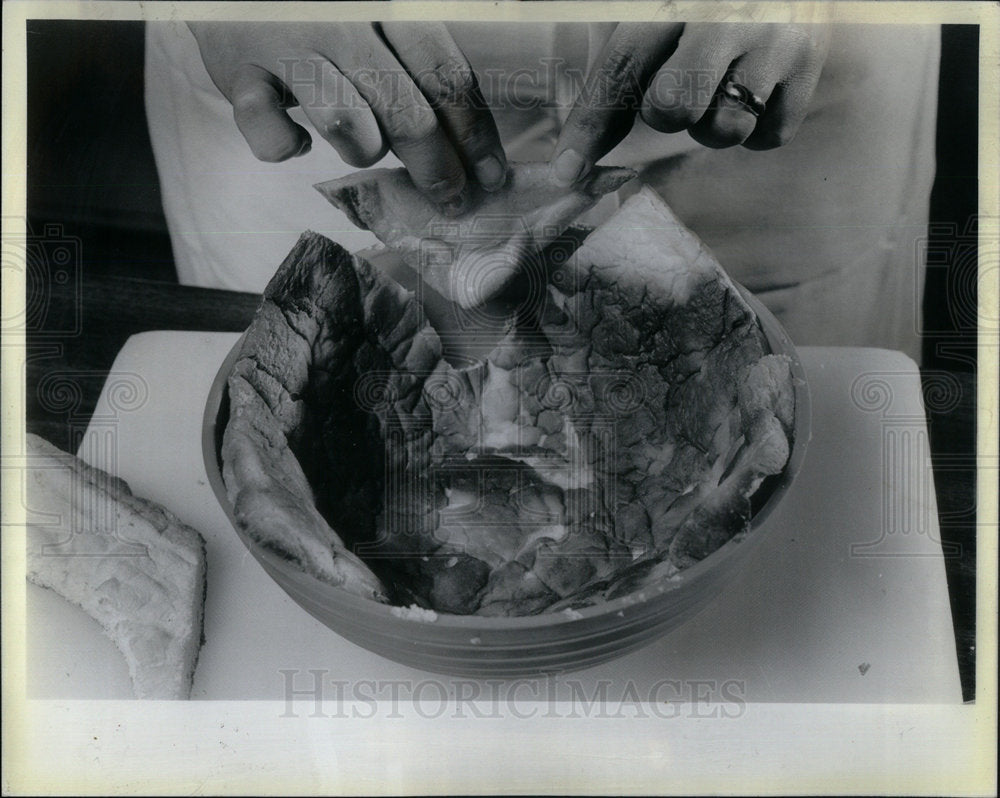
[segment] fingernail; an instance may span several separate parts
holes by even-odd
[[[303,141],[301,146],[295,157],[301,156],[307,153],[311,150],[311,139],[307,137]]]
[[[461,215],[466,210],[468,203],[468,197],[466,192],[462,192],[457,196],[446,201],[441,204],[441,208],[446,215],[453,217]]]
[[[506,175],[506,170],[497,157],[493,155],[488,155],[477,162],[474,166],[474,172],[478,181],[483,188],[489,191],[494,191],[503,185]]]
[[[561,153],[553,163],[552,172],[556,183],[564,187],[570,186],[583,176],[588,170],[587,161],[575,150],[570,149]]]

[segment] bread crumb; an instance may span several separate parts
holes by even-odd
[[[424,623],[432,623],[436,621],[438,617],[437,613],[433,610],[423,608],[413,604],[408,607],[395,606],[391,608],[392,615],[401,619]]]

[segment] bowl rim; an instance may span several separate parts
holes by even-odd
[[[772,353],[789,357],[795,404],[792,444],[787,463],[781,474],[770,477],[769,493],[752,517],[749,530],[737,534],[702,560],[678,573],[624,595],[590,606],[525,616],[496,616],[458,615],[434,611],[433,624],[422,623],[418,617],[408,617],[405,608],[368,599],[322,581],[295,567],[279,555],[259,545],[241,529],[235,518],[222,475],[221,444],[225,424],[218,423],[223,410],[228,414],[228,378],[246,335],[241,335],[222,362],[209,391],[203,416],[202,433],[202,453],[209,484],[241,541],[272,577],[274,571],[288,574],[297,582],[306,584],[326,601],[339,605],[342,610],[372,614],[378,622],[398,626],[398,630],[413,633],[415,624],[466,631],[507,632],[536,629],[569,622],[594,621],[609,615],[657,614],[660,603],[681,592],[687,592],[726,562],[733,559],[740,548],[761,538],[760,530],[795,480],[803,464],[811,435],[811,398],[803,364],[787,333],[769,309],[744,286],[732,279],[737,290],[755,313]]]

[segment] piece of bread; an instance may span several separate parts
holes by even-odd
[[[228,381],[230,417],[222,443],[223,476],[237,523],[255,542],[291,561],[320,580],[367,598],[384,601],[388,598],[377,576],[346,546],[341,533],[353,543],[373,539],[382,486],[382,445],[377,420],[355,401],[355,382],[369,369],[408,368],[418,372],[430,368],[441,355],[436,336],[403,289],[372,270],[361,268],[341,247],[317,234],[305,233],[270,281]]]
[[[318,235],[306,233],[272,280],[230,381],[234,439],[245,441],[247,452],[224,443],[225,477],[242,523],[324,581],[372,594],[371,582],[353,552],[378,574],[384,600],[458,614],[519,615],[590,604],[690,566],[748,527],[752,495],[765,477],[782,471],[788,456],[794,396],[787,360],[771,354],[757,318],[709,251],[679,222],[655,193],[643,188],[573,252],[545,250],[537,260],[546,270],[538,303],[508,320],[503,336],[476,363],[451,363],[416,297],[366,261]],[[388,243],[413,254],[436,242],[426,221],[441,216],[427,200],[401,191],[397,173],[377,170],[337,182],[337,197]],[[539,189],[542,200],[521,190],[493,200],[514,214],[523,202],[527,213],[552,199]],[[511,187],[541,183],[542,166],[513,166]],[[268,466],[251,473],[238,464],[255,458]],[[467,231],[455,229],[449,245],[460,246]]]
[[[533,329],[514,329],[480,365],[447,376],[462,398],[443,408],[432,403],[434,464],[468,462],[466,483],[479,479],[478,488],[464,486],[454,464],[450,488],[464,487],[463,498],[440,509],[431,536],[439,545],[431,561],[413,560],[411,568],[426,577],[425,600],[439,610],[488,614],[525,614],[549,606],[578,606],[608,597],[619,576],[662,562],[671,574],[701,560],[750,524],[750,498],[766,476],[780,473],[787,459],[794,394],[787,360],[771,354],[756,317],[707,248],[679,222],[655,193],[644,188],[588,237],[572,257],[553,264],[548,279],[548,299]]]
[[[466,308],[479,305],[499,294],[522,273],[528,259],[556,239],[577,218],[607,194],[615,191],[637,175],[633,170],[617,167],[597,167],[571,188],[560,187],[551,181],[548,163],[519,163],[510,165],[505,185],[494,193],[478,189],[470,210],[458,217],[447,217],[414,186],[406,169],[371,169],[316,185],[317,190],[361,228],[373,231],[381,241],[401,254],[429,286],[448,299]]]
[[[200,534],[158,505],[133,495],[126,483],[62,451],[35,435],[27,434],[27,497],[33,514],[53,517],[53,524],[28,523],[27,580],[50,589],[92,616],[124,654],[137,699],[188,699],[203,637],[203,618],[206,587],[205,543]]]

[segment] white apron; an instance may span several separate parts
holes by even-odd
[[[919,360],[919,314],[924,271],[920,245],[925,235],[933,172],[939,38],[937,26],[837,26],[828,59],[807,118],[793,143],[768,152],[704,149],[684,133],[665,136],[637,122],[630,135],[601,163],[631,166],[666,199],[682,220],[709,244],[729,273],[759,295],[800,345],[858,345],[900,349]],[[206,74],[194,37],[183,23],[147,24],[145,103],[179,278],[185,284],[260,292],[303,229],[320,231],[352,251],[375,243],[371,234],[358,230],[310,186],[354,171],[316,134],[309,154],[278,164],[257,162],[237,130],[230,106]],[[548,160],[574,95],[573,69],[584,75],[614,26],[576,23],[460,23],[448,27],[478,73],[510,160]],[[621,198],[611,198],[590,214],[593,220],[605,215]],[[310,129],[300,109],[291,109],[293,119]],[[400,165],[391,152],[379,166]]]

